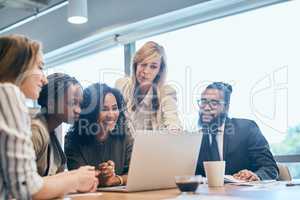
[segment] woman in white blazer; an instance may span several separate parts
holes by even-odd
[[[176,91],[169,85],[165,84],[167,68],[165,51],[163,47],[154,42],[150,41],[143,45],[136,53],[133,60],[131,77],[122,78],[116,81],[116,86],[122,93],[124,97],[126,105],[126,112],[128,121],[133,133],[138,130],[160,130],[164,129],[173,130],[181,130],[182,128],[181,122],[178,115]]]

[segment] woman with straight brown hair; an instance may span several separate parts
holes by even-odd
[[[8,36],[0,37],[0,199],[48,199],[58,197],[70,192],[81,191],[79,192],[95,191],[98,183],[96,176],[97,174],[93,167],[84,167],[80,169],[68,172],[64,172],[53,176],[43,178],[38,175],[35,160],[34,150],[31,140],[30,117],[25,102],[25,98],[36,100],[39,96],[40,91],[43,85],[48,82],[42,71],[43,61],[41,49],[41,45],[37,42],[20,35],[12,35]]]
[[[178,130],[183,129],[178,115],[176,91],[169,85],[165,83],[166,79],[167,67],[165,51],[162,46],[154,42],[151,41],[144,44],[136,53],[133,60],[132,71],[131,77],[127,77],[117,80],[116,84],[116,88],[120,89],[124,97],[127,109],[127,118],[133,134],[137,130],[159,130],[163,129],[174,130]]]

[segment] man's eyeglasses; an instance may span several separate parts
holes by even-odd
[[[224,105],[224,101],[212,99],[208,99],[202,98],[203,99],[199,99],[198,98],[197,103],[199,107],[203,107],[207,105],[208,105],[212,108],[215,108],[220,105]]]

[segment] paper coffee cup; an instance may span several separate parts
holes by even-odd
[[[205,161],[204,164],[205,173],[207,178],[209,188],[210,187],[220,187],[224,186],[225,165],[225,161]]]

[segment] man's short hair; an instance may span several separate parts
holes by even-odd
[[[229,84],[222,82],[214,82],[210,84],[206,87],[206,91],[208,89],[216,89],[222,91],[224,96],[224,103],[226,108],[228,109],[229,107],[230,102],[230,98],[232,91],[232,86]]]

